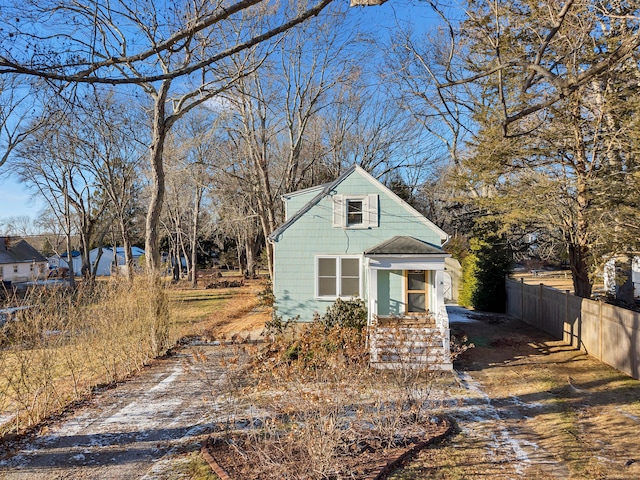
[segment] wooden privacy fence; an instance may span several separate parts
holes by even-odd
[[[595,301],[574,296],[567,291],[562,291],[542,285],[528,285],[508,278],[506,282],[507,296],[507,313],[575,347],[583,350],[590,355],[637,379],[640,379],[640,313],[607,304],[601,301]]]

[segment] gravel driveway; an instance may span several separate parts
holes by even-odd
[[[460,431],[443,446],[424,451],[409,467],[394,477],[398,479],[440,478],[445,479],[486,477],[524,479],[555,478],[595,479],[600,478],[640,479],[640,450],[636,441],[640,420],[640,383],[591,359],[582,352],[572,350],[517,321],[504,316],[482,315],[453,306],[450,310],[453,333],[467,336],[477,345],[455,362],[456,374],[448,381],[438,383],[440,390],[433,392],[434,407],[456,419]],[[150,479],[181,478],[178,466],[188,452],[195,451],[228,410],[224,393],[233,379],[228,378],[228,359],[239,357],[233,346],[189,345],[171,356],[157,361],[130,380],[96,395],[82,407],[43,428],[39,434],[0,448],[0,479]]]
[[[215,411],[216,391],[224,391],[225,369],[221,365],[225,357],[234,354],[232,346],[188,346],[172,356],[155,361],[152,365],[130,380],[94,396],[88,403],[60,421],[52,422],[42,433],[11,446],[12,451],[0,450],[0,479],[93,479],[175,478],[174,466],[175,458],[186,451],[198,449],[201,441],[212,429],[212,418],[203,417],[204,413]],[[212,361],[198,362],[205,355]]]

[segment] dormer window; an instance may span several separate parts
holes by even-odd
[[[354,226],[363,224],[363,200],[347,200],[347,226]]]

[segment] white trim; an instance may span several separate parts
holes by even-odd
[[[342,259],[358,259],[358,297],[363,299],[363,259],[361,255],[339,255],[321,254],[315,256],[314,263],[314,283],[315,285],[314,292],[316,300],[334,301],[339,298],[344,299],[349,299],[355,296],[340,296],[342,274],[341,273],[342,266],[341,262]],[[318,265],[320,259],[326,259],[328,258],[336,260],[336,296],[319,296],[319,284]]]
[[[445,256],[444,256],[434,258],[432,255],[429,259],[421,258],[423,259],[410,256],[404,257],[399,256],[393,257],[366,257],[370,259],[370,269],[391,270],[434,270],[432,271],[444,270],[445,266],[444,261]]]

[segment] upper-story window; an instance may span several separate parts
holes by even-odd
[[[337,194],[333,196],[333,223],[334,227],[338,227],[359,229],[373,228],[378,227],[378,194],[358,195],[349,195]]]
[[[14,273],[18,273],[18,265],[13,265],[13,271]]]
[[[347,226],[362,225],[364,221],[363,216],[363,200],[347,200]]]

